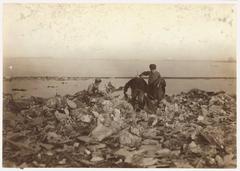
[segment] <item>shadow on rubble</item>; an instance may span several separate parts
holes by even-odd
[[[96,96],[89,96],[84,90],[73,95],[61,96],[57,95],[51,98],[45,99],[37,97],[33,97],[26,99],[14,99],[11,94],[5,94],[3,98],[4,102],[3,109],[3,166],[20,168],[31,167],[86,167],[143,168],[166,168],[170,167],[175,168],[236,168],[236,97],[227,94],[223,92],[206,92],[195,88],[187,93],[183,92],[179,94],[165,97],[160,103],[154,112],[150,112],[147,108],[136,113],[131,105],[122,98],[108,94],[100,94]]]

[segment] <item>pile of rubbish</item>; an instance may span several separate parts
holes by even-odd
[[[61,96],[57,95],[51,98],[45,99],[37,97],[33,97],[26,99],[14,99],[11,94],[4,94],[3,129],[3,167],[18,167],[22,168],[29,167],[115,167],[186,168],[231,168],[236,167],[236,97],[227,94],[223,92],[206,92],[198,89],[194,89],[186,93],[183,92],[177,95],[167,96],[162,100],[155,113],[147,113],[145,109],[139,112],[135,112],[131,104],[120,97],[115,97],[111,94],[107,95],[94,97],[86,96],[83,91],[72,95]]]

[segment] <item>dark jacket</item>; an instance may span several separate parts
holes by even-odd
[[[153,71],[145,71],[139,75],[142,76],[148,76],[148,85],[158,86],[156,85],[159,83],[161,76],[159,72],[157,71],[151,72]]]
[[[128,88],[131,88],[131,97],[132,97],[129,102],[132,104],[135,110],[142,109],[144,108],[144,93],[148,92],[147,91],[147,84],[145,80],[143,78],[135,77],[127,82],[124,87],[124,92],[125,98],[129,99],[128,98],[126,94]]]
[[[133,90],[138,90],[136,89],[141,90],[143,90],[141,91],[146,92],[147,90],[147,84],[146,82],[143,78],[135,77],[134,78],[130,80],[125,84],[124,89],[124,93],[126,93],[129,87],[130,88]]]
[[[147,91],[148,95],[151,99],[157,99],[159,101],[164,97],[165,93],[166,81],[165,83],[164,77],[163,79],[158,71],[151,72],[153,71],[146,71],[141,74],[140,75],[140,76],[145,75],[145,76],[149,76],[148,83],[148,87]]]

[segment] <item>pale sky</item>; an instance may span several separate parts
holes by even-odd
[[[230,58],[236,59],[236,6],[227,4],[207,4],[203,5],[195,4],[182,4],[178,5],[170,4],[98,4],[4,4],[3,19],[3,55],[5,58],[16,57],[52,57],[61,58],[65,57],[92,58],[116,58],[127,59],[131,58],[142,59],[150,58],[159,59],[175,59],[179,60],[183,59],[198,60],[226,60]]]

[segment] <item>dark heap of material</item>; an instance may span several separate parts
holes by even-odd
[[[89,97],[83,92],[76,93],[74,96],[67,95],[63,97],[57,96],[47,99],[32,97],[28,99],[24,99],[14,100],[11,95],[4,95],[3,128],[3,167],[10,167],[122,167],[169,167],[186,168],[190,167],[197,168],[228,168],[236,167],[236,98],[229,95],[223,92],[217,93],[210,93],[196,89],[185,93],[169,96],[162,100],[158,109],[154,114],[147,113],[146,110],[136,113],[130,104],[124,100],[110,95],[106,95],[97,97]]]

